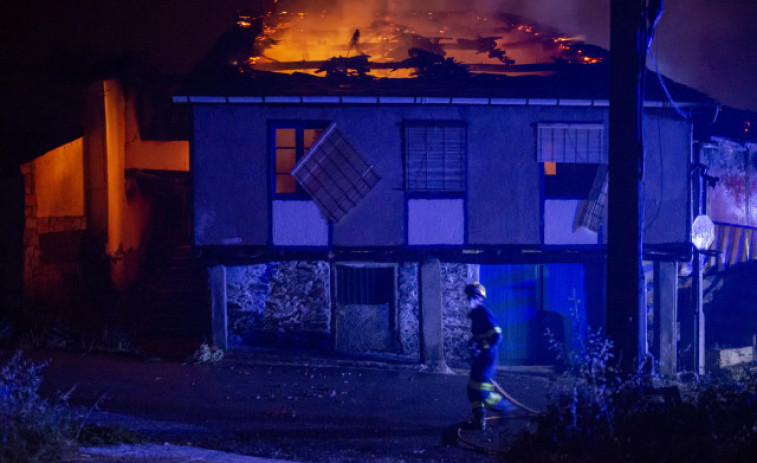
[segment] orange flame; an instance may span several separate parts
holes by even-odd
[[[249,62],[251,68],[266,62],[276,62],[282,64],[276,69],[282,72],[304,72],[315,73],[321,63],[335,57],[364,55],[373,63],[398,63],[408,58],[410,49],[416,48],[448,58],[460,63],[505,66],[514,62],[519,64],[552,63],[556,57],[574,63],[595,64],[602,58],[585,55],[577,56],[583,51],[571,51],[571,47],[580,42],[579,38],[572,38],[524,21],[520,18],[494,11],[471,15],[468,11],[413,10],[413,4],[396,0],[362,0],[358,2],[345,2],[328,10],[323,9],[299,10],[295,12],[282,7],[280,11],[275,11],[277,6],[284,3],[277,0],[273,10],[262,19],[263,33],[257,38],[258,52]],[[379,77],[400,77],[409,74],[402,70],[374,69],[369,74]]]

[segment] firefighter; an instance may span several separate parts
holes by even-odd
[[[472,356],[472,362],[469,382],[467,388],[467,394],[473,410],[473,418],[467,425],[468,429],[485,430],[486,424],[485,420],[487,408],[505,414],[515,410],[515,406],[496,391],[491,380],[495,373],[498,358],[497,347],[502,338],[502,330],[496,321],[493,314],[482,304],[486,297],[486,288],[478,282],[466,285],[464,290],[470,311],[468,315],[471,319],[471,338],[469,342]]]

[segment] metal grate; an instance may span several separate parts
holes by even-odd
[[[374,166],[368,163],[361,153],[356,150],[336,127],[336,124],[331,124],[311,148],[309,153],[296,164],[291,173],[299,184],[311,197],[318,207],[325,219],[335,222],[340,221],[381,179]]]
[[[364,305],[392,304],[394,297],[394,269],[390,267],[362,267],[338,266],[336,291],[338,304]]]

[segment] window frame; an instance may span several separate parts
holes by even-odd
[[[426,199],[464,198],[467,189],[468,167],[468,125],[465,121],[455,120],[407,120],[402,122],[402,158],[403,176],[402,180],[403,190],[407,199]],[[414,127],[425,127],[457,128],[462,129],[462,136],[461,186],[459,191],[451,190],[432,190],[412,189],[408,187],[408,129]]]
[[[278,148],[276,134],[277,129],[295,129],[295,166],[306,154],[304,144],[304,134],[305,130],[319,130],[324,131],[329,125],[330,121],[314,120],[283,120],[279,121],[269,121],[268,141],[269,147],[269,179],[270,185],[269,189],[272,200],[307,200],[311,198],[298,182],[292,177],[296,187],[296,192],[292,193],[280,193],[276,191],[277,185],[277,177],[280,173],[276,171],[277,151]]]
[[[549,200],[578,200],[578,206],[573,223],[574,232],[580,227],[584,227],[584,212],[593,217],[598,206],[600,212],[597,216],[602,217],[602,211],[607,208],[606,186],[607,180],[602,184],[597,184],[602,174],[606,175],[608,160],[607,128],[603,122],[593,121],[541,121],[534,124],[536,148],[536,161],[539,168],[540,179],[541,239],[544,243],[545,227],[545,202]],[[548,156],[542,152],[542,129],[554,130],[555,129],[574,130],[583,128],[600,131],[599,148],[582,156],[580,162],[565,160],[567,152],[559,153],[553,152]],[[560,164],[583,164],[592,166],[595,172],[593,181],[589,182],[588,189],[585,195],[547,195],[546,186],[548,175],[545,168],[548,163],[554,163],[555,175],[560,175]],[[585,227],[589,230],[600,233],[602,225],[601,218],[597,230]],[[586,147],[592,147],[591,143],[586,142]],[[564,143],[560,146],[568,147],[568,143]],[[591,135],[587,132],[587,141]],[[554,159],[558,157],[563,159]]]

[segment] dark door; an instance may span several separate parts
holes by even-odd
[[[335,309],[336,349],[340,352],[350,354],[382,354],[395,353],[396,348],[395,285],[395,268],[391,266],[365,266],[337,265],[336,270],[336,304]]]

